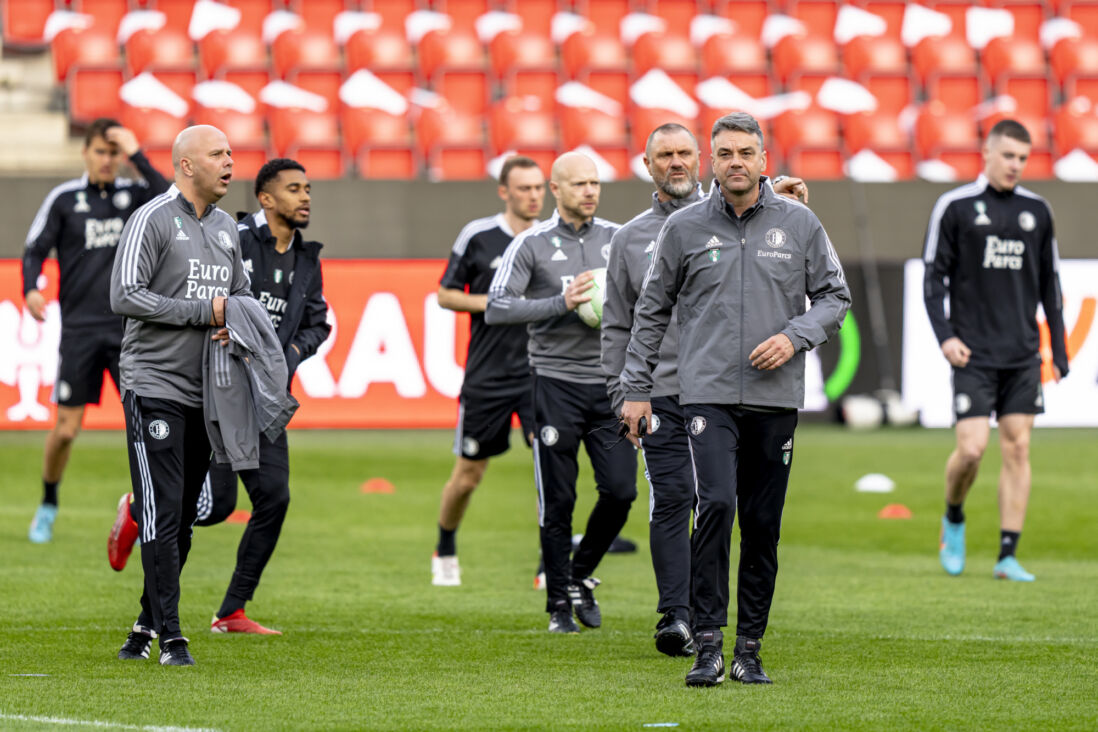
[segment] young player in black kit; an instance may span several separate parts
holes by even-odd
[[[124,224],[137,209],[169,187],[169,182],[152,166],[140,150],[135,135],[113,119],[100,118],[88,127],[82,152],[86,167],[85,174],[51,189],[35,217],[27,237],[23,261],[23,290],[27,309],[36,320],[45,320],[46,299],[37,287],[44,260],[55,250],[60,270],[59,295],[62,323],[59,366],[53,395],[57,405],[57,419],[46,440],[43,470],[44,494],[28,533],[32,543],[50,542],[57,511],[59,485],[74,442],[81,429],[86,404],[99,404],[104,370],[109,371],[115,385],[119,385],[118,362],[124,321],[110,310],[108,283],[118,241]],[[140,181],[117,177],[124,156],[144,179]]]
[[[545,196],[545,178],[533,159],[515,155],[505,161],[500,174],[498,194],[506,205],[504,213],[472,221],[463,228],[455,242],[437,294],[440,307],[471,313],[470,336],[454,448],[457,459],[442,494],[439,519],[439,539],[432,560],[432,585],[456,586],[461,584],[455,537],[474,490],[482,480],[490,458],[509,449],[512,415],[518,414],[528,446],[533,438],[532,385],[527,353],[527,332],[524,324],[488,326],[484,321],[489,286],[504,252],[514,237],[536,224]]]
[[[1015,553],[1023,526],[1030,489],[1029,443],[1035,415],[1043,412],[1037,307],[1043,305],[1051,338],[1054,381],[1069,373],[1052,211],[1046,200],[1018,184],[1031,150],[1031,138],[1025,127],[1013,120],[1002,120],[991,129],[983,149],[985,170],[976,182],[951,190],[939,198],[930,217],[924,253],[925,269],[924,295],[928,314],[943,354],[953,368],[956,445],[946,464],[946,512],[942,522],[939,559],[948,574],[959,575],[965,564],[965,529],[963,503],[975,479],[990,433],[989,416],[994,411],[998,419],[1002,460],[999,483],[1000,555],[992,573],[996,578],[1030,582],[1035,578],[1018,563]]]
[[[284,349],[290,380],[299,363],[313,354],[330,333],[319,258],[321,243],[305,240],[301,232],[309,224],[312,190],[303,165],[293,160],[282,158],[268,161],[257,174],[254,191],[262,210],[243,218],[238,224],[244,270],[250,274],[252,293],[267,310]],[[239,472],[254,509],[239,545],[236,567],[222,604],[211,622],[211,631],[280,634],[249,619],[244,612],[245,603],[252,598],[263,571],[276,546],[289,503],[288,446],[285,431],[274,442],[260,435],[259,469]],[[237,477],[229,465],[211,461],[208,479],[199,498],[196,525],[207,526],[223,522],[236,507]],[[117,570],[123,568],[137,534],[127,496],[120,503],[119,514],[108,543],[110,564]]]

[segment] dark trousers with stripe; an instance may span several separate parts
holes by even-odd
[[[541,376],[534,376],[534,402],[536,431],[534,449],[541,543],[546,575],[547,611],[551,612],[562,603],[568,604],[567,585],[574,579],[584,579],[592,573],[625,523],[631,503],[636,497],[636,451],[628,441],[621,440],[609,447],[617,438],[618,419],[613,415],[604,385],[582,384]],[[573,511],[575,506],[579,448],[582,443],[593,467],[599,497],[588,519],[582,542],[571,560]]]
[[[279,538],[290,500],[287,433],[283,433],[272,442],[265,435],[260,435],[259,468],[234,472],[228,464],[210,462],[208,477],[199,500],[197,525],[207,526],[222,522],[235,510],[238,490],[237,475],[242,481],[252,503],[252,513],[239,544],[236,565],[224,600],[218,615],[222,617],[244,606],[253,597],[263,571],[273,553]]]
[[[797,411],[760,411],[716,404],[684,404],[688,436],[697,478],[698,505],[695,519],[693,569],[696,629],[703,630],[727,626],[731,532],[737,505],[740,515],[740,556],[737,587],[738,606],[737,635],[761,639],[767,626],[778,567],[777,548],[792,456],[793,437],[798,417]]]
[[[650,485],[649,510],[650,546],[658,593],[658,613],[672,613],[689,623],[692,605],[691,590],[691,552],[690,519],[695,500],[695,483],[683,410],[676,397],[653,397],[651,403],[655,430],[642,438],[645,473]]]
[[[182,636],[178,608],[180,593],[179,575],[189,552],[197,502],[209,463],[211,451],[201,407],[192,407],[170,400],[141,397],[128,390],[123,401],[127,427],[127,439],[136,518],[140,529],[144,586],[138,622],[159,632],[161,648],[168,641]]]

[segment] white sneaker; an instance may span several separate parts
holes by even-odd
[[[457,556],[447,556],[439,557],[437,553],[432,555],[431,567],[432,569],[432,584],[436,586],[461,586],[460,568]]]

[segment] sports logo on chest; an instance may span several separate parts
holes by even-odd
[[[124,223],[121,217],[116,217],[103,220],[90,218],[85,220],[85,249],[89,250],[116,246],[123,228]]]

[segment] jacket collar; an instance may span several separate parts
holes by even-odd
[[[167,193],[175,197],[178,205],[188,213],[197,218],[194,206],[181,192],[174,183],[169,188]],[[217,207],[212,203],[208,205],[203,213],[203,218],[211,214]]]
[[[673,198],[667,201],[660,201],[657,192],[653,192],[652,197],[652,210],[654,213],[661,214],[666,217],[675,211],[695,203],[703,198],[703,191],[700,181],[693,192],[684,198],[677,199]]]
[[[775,197],[768,176],[760,176],[759,187],[759,196],[756,202],[741,215],[737,216],[731,204],[728,203],[721,192],[720,185],[714,179],[710,192],[710,198],[717,210],[734,220],[744,220],[752,216],[759,210],[773,204]]]
[[[277,240],[271,230],[264,209],[260,210],[245,218],[246,225],[255,233],[256,237],[265,243],[269,243],[273,249]],[[301,229],[295,229],[291,244],[291,248],[304,252],[310,251],[314,249],[319,250],[322,246],[319,242],[305,241]]]

